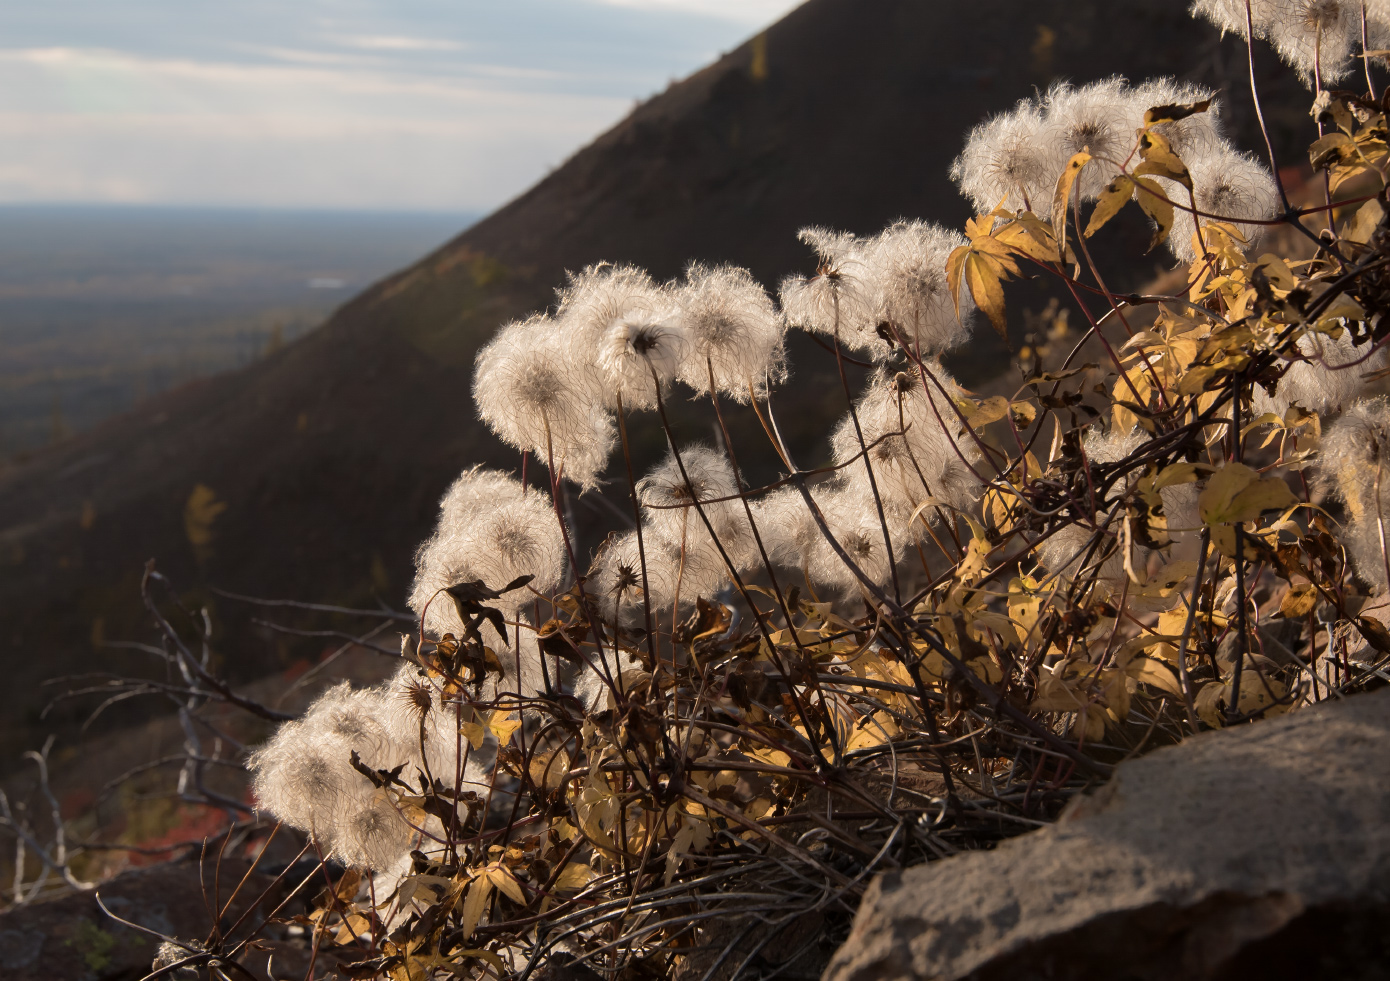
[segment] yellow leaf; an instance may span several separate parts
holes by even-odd
[[[1071,157],[1055,186],[1051,212],[1051,220],[1053,235],[1060,253],[1066,248],[1066,224],[1068,208],[1071,202],[1071,194],[1073,186],[1082,169],[1092,160],[1091,154],[1084,149]]]
[[[965,281],[976,304],[989,318],[991,323],[1003,339],[1007,342],[1007,330],[1004,297],[1000,278],[980,254],[972,253],[964,260],[964,273]]]
[[[486,738],[486,729],[480,724],[473,722],[467,722],[460,725],[460,730],[467,739],[473,750],[479,750],[483,745]]]
[[[968,424],[973,428],[978,429],[1004,418],[1008,413],[1010,405],[1007,399],[1002,396],[992,396],[978,402],[969,398],[961,398],[956,401]]]
[[[1198,468],[1209,469],[1204,465],[1188,462],[1180,462],[1167,466],[1155,476],[1152,488],[1155,492],[1169,486],[1179,485],[1194,482],[1198,479]]]
[[[496,953],[482,949],[462,949],[451,951],[449,956],[453,958],[472,958],[484,960],[496,972],[497,976],[501,977],[508,973],[504,962]],[[449,965],[455,973],[459,973],[458,965]]]
[[[490,869],[485,873],[492,884],[519,905],[525,905],[526,899],[523,891],[519,883],[508,869],[498,866]]]
[[[1342,240],[1363,244],[1367,244],[1384,217],[1385,211],[1378,201],[1373,199],[1362,204],[1344,225],[1341,236]]]
[[[1355,153],[1355,146],[1354,141],[1344,133],[1336,132],[1322,136],[1309,146],[1310,161],[1314,170],[1319,170],[1341,159],[1346,155]]]
[[[1210,526],[1255,520],[1264,510],[1283,509],[1300,503],[1283,479],[1277,476],[1260,478],[1258,472],[1241,463],[1229,462],[1213,474],[1198,500],[1202,520]]]
[[[1149,246],[1150,251],[1167,238],[1174,222],[1174,207],[1161,187],[1156,182],[1140,177],[1135,177],[1136,186],[1135,197],[1142,210],[1157,224]]]
[[[492,890],[492,882],[485,876],[480,876],[469,882],[462,911],[462,924],[464,939],[471,937],[486,909],[486,904]]]
[[[1092,212],[1084,234],[1088,238],[1092,236],[1122,209],[1124,205],[1134,196],[1134,181],[1128,176],[1123,174],[1116,177],[1101,194]]]
[[[1179,681],[1174,672],[1160,661],[1147,657],[1141,657],[1133,660],[1126,669],[1128,675],[1138,682],[1149,684],[1181,697],[1183,693]]]
[[[1194,701],[1194,708],[1199,718],[1210,727],[1218,728],[1223,725],[1223,713],[1227,691],[1227,687],[1224,683],[1217,681],[1210,681],[1198,693]]]
[[[1296,619],[1306,616],[1313,611],[1319,597],[1318,589],[1311,583],[1299,583],[1291,586],[1281,601],[1279,609],[1279,613],[1285,618]]]
[[[505,746],[511,739],[512,735],[522,724],[521,720],[510,718],[510,710],[497,710],[492,712],[487,722],[487,726],[497,738],[500,745]]]
[[[1054,263],[1061,260],[1050,230],[1038,219],[1020,219],[1011,222],[995,233],[994,238],[998,241],[1029,256],[1037,261]]]
[[[1017,401],[1010,404],[1009,409],[1015,426],[1021,430],[1029,428],[1036,420],[1038,413],[1038,408],[1029,401]]]
[[[1008,602],[1009,618],[1027,633],[1031,633],[1039,618],[1043,597],[1037,593],[1038,583],[1031,577],[1019,577],[1012,580],[1009,585]]]
[[[1178,181],[1188,188],[1192,188],[1192,182],[1186,166],[1172,150],[1168,140],[1162,135],[1151,130],[1145,130],[1140,137],[1138,146],[1143,162],[1134,171],[1134,176],[1151,175],[1169,178]]]
[[[578,862],[569,862],[556,879],[554,889],[561,891],[578,891],[584,889],[596,875],[588,865]]]
[[[1205,112],[1210,108],[1212,99],[1207,99],[1198,102],[1186,104],[1170,104],[1150,108],[1145,111],[1143,122],[1146,127],[1163,123],[1177,121],[1195,114]]]

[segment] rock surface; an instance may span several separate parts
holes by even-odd
[[[1107,979],[1378,979],[1390,973],[1390,713],[1390,691],[1379,691],[1234,730],[1204,734],[1121,766],[1103,790],[1074,802],[1055,825],[997,847],[883,876],[868,890],[848,940],[824,974],[824,981]]]

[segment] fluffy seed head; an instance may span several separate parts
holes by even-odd
[[[537,491],[525,491],[519,481],[492,472],[474,470],[465,473],[446,495],[442,503],[440,524],[434,535],[422,545],[416,556],[417,576],[408,602],[418,615],[428,605],[425,629],[436,637],[448,632],[460,636],[464,627],[449,597],[438,591],[459,583],[479,580],[496,589],[523,575],[535,576],[529,587],[543,593],[556,589],[563,576],[566,556],[562,533],[548,497]],[[492,496],[470,504],[462,521],[451,509],[462,495],[460,483],[484,483]],[[524,587],[507,593],[491,604],[510,614],[532,601],[532,594]]]
[[[711,598],[727,584],[726,568],[712,543],[688,542],[685,548],[672,545],[644,531],[644,547],[646,559],[646,599],[654,616],[668,617],[678,603],[682,608],[693,604],[698,597]],[[610,622],[632,625],[644,619],[643,579],[636,531],[610,537],[599,550],[586,578],[585,590],[597,603],[603,617]]]
[[[384,791],[376,790],[356,804],[336,825],[329,843],[331,852],[347,866],[382,871],[392,869],[409,850],[415,833]]]
[[[567,338],[548,317],[540,316],[505,326],[477,355],[473,395],[481,419],[504,441],[562,469],[565,476],[589,489],[606,465],[615,437],[614,423],[603,405],[601,379],[591,363],[575,357]]]
[[[1353,66],[1352,55],[1361,38],[1361,0],[1251,0],[1249,15],[1255,36],[1270,41],[1285,62],[1295,68],[1311,88],[1318,73],[1325,84],[1346,76]],[[1194,0],[1191,9],[1194,16],[1204,17],[1223,31],[1245,37],[1248,33],[1246,0]],[[1367,19],[1373,48],[1384,48],[1386,19],[1377,15],[1382,4],[1367,3]]]
[[[711,370],[716,391],[739,402],[748,402],[751,390],[762,398],[769,383],[778,383],[786,377],[783,319],[764,290],[746,269],[729,265],[709,267],[695,262],[688,267],[685,281],[672,292],[678,310],[677,323],[685,329],[690,342],[689,354],[680,371],[678,379],[702,395],[709,391]]]
[[[1008,211],[1030,210],[1038,214],[1047,214],[1057,174],[1049,172],[1050,156],[1042,139],[1043,115],[1038,101],[1025,99],[1011,112],[998,115],[976,126],[968,136],[962,153],[953,163],[950,174],[979,214],[985,214],[1001,204]]]
[[[846,348],[881,355],[888,353],[887,345],[876,334],[875,298],[863,244],[851,234],[813,227],[800,230],[799,239],[814,248],[818,258],[818,272],[812,277],[791,276],[783,280],[780,291],[782,308],[789,325],[837,337],[840,344]]]
[[[698,501],[730,557],[742,556],[754,547],[741,501],[719,499],[732,497],[739,492],[732,466],[725,455],[706,446],[694,445],[682,448],[680,461],[686,471],[683,477],[674,455],[670,455],[638,483],[637,492],[644,509],[644,522],[653,537],[670,546],[713,545],[709,538],[709,532],[693,505]]]
[[[873,501],[846,483],[828,489],[816,498],[829,531],[854,565],[871,581],[880,587],[889,581],[893,564],[900,556],[902,539],[892,540],[894,553],[890,553]],[[859,594],[864,587],[852,569],[833,548],[813,521],[814,534],[805,558],[806,572],[812,581],[839,591],[846,597]]]
[[[1364,376],[1383,367],[1388,359],[1384,348],[1372,353],[1367,342],[1358,347],[1344,327],[1336,337],[1311,331],[1298,338],[1297,349],[1307,360],[1292,360],[1271,394],[1258,384],[1252,387],[1252,409],[1256,417],[1272,412],[1282,419],[1291,405],[1296,403],[1306,409],[1321,413],[1348,405],[1363,392],[1366,386]]]
[[[1078,579],[1089,581],[1094,577],[1096,587],[1103,595],[1119,592],[1127,576],[1124,566],[1123,546],[1116,537],[1108,533],[1100,536],[1097,542],[1097,530],[1074,523],[1062,528],[1039,544],[1035,553],[1038,561],[1047,572],[1068,582]],[[1132,567],[1142,568],[1147,559],[1147,551],[1135,544],[1131,560]]]
[[[1239,219],[1268,220],[1276,215],[1280,206],[1277,188],[1267,168],[1251,155],[1242,153],[1225,143],[1212,152],[1188,162],[1197,210],[1208,214],[1236,220],[1235,227],[1247,240],[1246,252],[1256,247],[1265,227],[1239,221]],[[1181,262],[1192,264],[1198,257],[1192,213],[1175,208],[1174,223],[1167,240],[1171,250]],[[1158,178],[1170,200],[1181,204],[1188,204],[1187,190],[1175,182]],[[1202,218],[1203,226],[1214,220]]]
[[[1075,88],[1067,83],[1054,84],[1045,97],[1045,123],[1040,137],[1049,155],[1048,171],[1054,182],[1062,174],[1071,156],[1087,148],[1095,159],[1084,168],[1075,186],[1083,201],[1094,199],[1119,172],[1117,164],[1126,158],[1135,142],[1135,129],[1142,124],[1142,109],[1138,110],[1125,79],[1116,77]]]
[[[688,333],[667,309],[649,312],[631,312],[615,320],[601,338],[597,362],[608,390],[620,396],[624,408],[653,409],[657,407],[659,397],[675,379],[687,361],[691,344]]]
[[[872,510],[874,506],[864,459],[855,460],[865,448],[885,510],[909,519],[897,531],[914,539],[927,533],[923,522],[940,520],[938,508],[970,510],[980,487],[970,468],[980,466],[979,449],[961,427],[947,394],[957,390],[954,382],[942,367],[929,362],[927,387],[915,370],[896,373],[881,369],[873,375],[855,406],[864,441],[862,448],[851,417],[845,416],[832,436],[832,453],[835,464],[848,464],[841,472]]]
[[[1132,90],[1133,108],[1137,126],[1142,124],[1143,115],[1147,110],[1163,106],[1195,104],[1205,100],[1212,100],[1210,107],[1205,111],[1188,116],[1182,119],[1155,125],[1154,130],[1167,139],[1174,152],[1185,162],[1189,163],[1220,148],[1223,138],[1219,103],[1215,101],[1215,91],[1192,82],[1178,82],[1171,78],[1160,78],[1147,81]]]
[[[1348,520],[1344,538],[1360,578],[1383,591],[1387,585],[1385,553],[1390,541],[1390,404],[1383,397],[1355,403],[1325,433],[1321,448],[1321,481],[1334,497],[1345,503]]]
[[[969,315],[972,305],[968,291],[962,291],[960,317],[956,311],[946,275],[946,266],[952,250],[966,242],[959,233],[920,221],[898,221],[866,244],[865,252],[875,303],[875,321],[885,322],[895,327],[906,341],[924,355],[938,354],[958,346],[970,337]]]

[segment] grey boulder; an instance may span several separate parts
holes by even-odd
[[[1002,844],[992,851],[970,853],[882,876],[867,891],[848,940],[835,955],[822,981],[1105,979],[1367,979],[1390,978],[1390,691],[1382,690],[1231,730],[1207,733],[1122,765],[1102,790],[1074,801],[1055,825]]]

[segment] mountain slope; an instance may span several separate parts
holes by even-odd
[[[256,366],[179,390],[0,475],[0,661],[7,669],[0,753],[34,740],[39,679],[64,671],[145,667],[137,654],[92,651],[97,641],[140,635],[138,575],[151,555],[183,587],[209,582],[240,592],[368,604],[373,593],[399,605],[409,582],[411,554],[432,523],[435,500],[466,463],[516,464],[473,418],[470,388],[472,355],[502,322],[548,304],[565,271],[599,260],[636,261],[660,278],[676,275],[689,258],[739,262],[767,283],[810,266],[794,231],[815,222],[869,233],[902,214],[959,226],[968,210],[945,174],[971,125],[1060,76],[1085,81],[1119,72],[1137,78],[1184,71],[1210,84],[1231,86],[1226,113],[1247,148],[1260,145],[1250,126],[1243,48],[1188,19],[1173,0],[979,0],[970,4],[893,0],[812,0],[758,37],[640,107],[532,189],[443,248],[349,302],[323,327]],[[779,402],[805,446],[824,433],[841,407],[807,367]],[[263,672],[304,651],[272,636],[238,630],[219,654],[241,677]],[[1281,146],[1298,125],[1306,97],[1285,73],[1266,66],[1268,115]],[[997,348],[984,341],[959,364],[966,378],[998,365]]]

